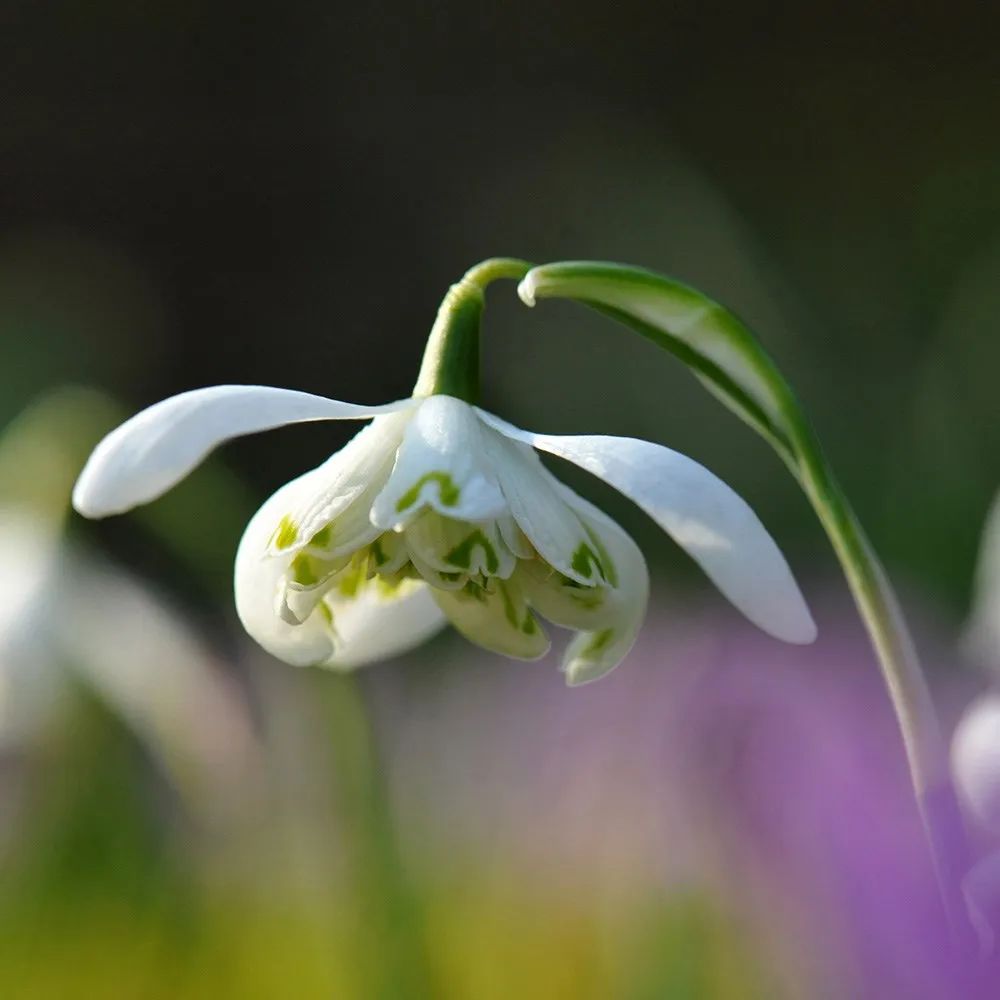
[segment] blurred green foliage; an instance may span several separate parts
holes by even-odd
[[[485,256],[621,259],[678,276],[732,306],[752,324],[797,389],[890,571],[950,626],[965,614],[980,523],[1000,479],[1000,421],[994,381],[1000,365],[1000,82],[995,59],[998,7],[960,3],[756,5],[558,3],[527,9],[407,5],[98,3],[7,4],[0,14],[5,93],[0,119],[0,427],[48,389],[68,384],[100,386],[129,411],[178,390],[218,382],[267,382],[373,403],[407,393],[439,298],[468,265]],[[270,792],[247,820],[205,832],[141,743],[93,693],[75,684],[70,711],[30,742],[1,752],[0,995],[17,998],[426,996],[473,998],[795,998],[811,995],[794,961],[711,889],[652,886],[607,899],[581,872],[570,890],[527,876],[501,849],[438,868],[412,864],[413,831],[394,830],[374,734],[348,688],[336,693],[328,676],[296,675],[297,696],[269,710],[268,684],[249,683],[228,597],[235,542],[257,500],[340,445],[348,431],[323,425],[236,443],[160,504],[111,525],[70,525],[71,537],[156,581],[180,601],[249,691],[244,709],[258,721],[275,711],[302,741],[255,762]],[[701,460],[746,494],[806,580],[836,576],[832,558],[806,504],[773,457],[681,371],[638,340],[568,306],[521,307],[510,288],[494,288],[487,308],[485,406],[537,430],[633,434],[662,441]],[[662,578],[697,591],[701,579],[632,509],[576,472],[569,482],[607,505],[640,538]],[[65,427],[59,474],[15,457],[6,483],[67,493],[81,427]],[[287,831],[274,786],[310,805]],[[406,668],[434,670],[433,655]]]

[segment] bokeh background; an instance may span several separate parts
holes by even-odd
[[[485,335],[484,405],[531,429],[647,436],[696,457],[744,494],[782,544],[815,610],[822,636],[813,649],[789,649],[753,631],[638,512],[577,471],[560,469],[571,484],[609,509],[643,543],[656,579],[648,623],[634,654],[610,679],[579,692],[565,690],[555,665],[506,663],[446,633],[418,652],[350,678],[278,665],[240,635],[229,592],[233,552],[246,520],[265,495],[345,442],[347,427],[303,426],[233,443],[166,499],[135,515],[95,525],[65,514],[67,492],[91,445],[122,416],[178,390],[222,382],[271,383],[369,403],[407,394],[440,296],[469,265],[486,256],[617,259],[673,274],[722,300],[748,319],[796,387],[912,616],[947,727],[988,678],[960,654],[980,530],[1000,476],[996,317],[1000,309],[1000,15],[992,5],[945,3],[515,5],[115,2],[39,4],[0,3],[0,674],[0,992],[7,997],[924,998],[998,995],[952,961],[886,696],[821,529],[779,462],[672,361],[606,321],[559,303],[524,310],[507,284],[491,288]]]

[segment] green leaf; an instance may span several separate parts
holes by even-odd
[[[700,292],[680,282],[643,269],[611,263],[579,261],[548,264],[530,270],[517,289],[523,301],[531,307],[538,298],[560,298],[578,301],[624,324],[681,359],[714,395],[771,442],[785,461],[793,465],[797,441],[807,429],[793,392],[747,326],[733,313]]]
[[[958,877],[967,867],[968,855],[948,767],[948,757],[932,699],[891,585],[825,458],[817,438],[787,382],[747,326],[731,312],[703,294],[675,280],[638,268],[602,262],[559,262],[530,269],[517,288],[522,300],[531,307],[539,297],[574,300],[613,318],[681,359],[710,391],[770,442],[803,488],[832,543],[876,651],[900,726],[917,800],[926,828],[944,902],[957,934],[969,938],[969,925]]]

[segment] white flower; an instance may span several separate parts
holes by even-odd
[[[250,521],[236,556],[235,593],[238,613],[249,634],[274,655],[292,664],[350,668],[412,648],[437,631],[446,620],[476,644],[509,656],[534,660],[550,648],[542,619],[577,631],[562,666],[571,685],[593,680],[615,667],[630,649],[643,618],[649,589],[646,564],[636,544],[615,522],[559,482],[541,463],[536,448],[580,465],[633,500],[689,553],[730,600],[762,629],[788,642],[811,642],[816,629],[782,554],[745,501],[699,464],[662,446],[624,437],[531,435],[453,396],[437,394],[368,408],[291,390],[251,386],[222,386],[185,392],[143,411],[110,434],[94,451],[76,486],[73,505],[85,516],[102,517],[153,500],[185,476],[219,443],[234,437],[306,420],[375,419],[324,464],[279,489]]]
[[[952,740],[951,754],[956,781],[964,803],[979,823],[996,833],[1000,833],[1000,693],[991,691],[977,697],[966,710],[959,722]]]
[[[978,821],[996,833],[1000,833],[1000,684],[1000,577],[1000,494],[989,512],[983,531],[978,559],[972,610],[963,632],[963,643],[970,657],[993,673],[993,689],[976,698],[967,709],[956,728],[952,743],[952,763],[957,785],[967,806]]]
[[[211,811],[230,801],[253,758],[254,738],[251,721],[235,688],[212,653],[171,606],[143,582],[71,542],[63,531],[71,484],[80,462],[79,445],[109,424],[111,403],[89,390],[63,388],[38,399],[0,433],[0,623],[0,750],[30,745],[63,721],[77,689],[83,687],[104,702],[145,744],[190,804]]]
[[[972,609],[963,631],[963,646],[972,659],[992,673],[992,687],[972,700],[956,726],[951,745],[952,770],[961,800],[978,825],[996,835],[1000,835],[1000,686],[997,673],[1000,669],[1000,497],[999,493],[987,517],[982,536],[977,566]],[[995,945],[995,928],[1000,928],[1000,851],[994,848],[972,866],[963,883],[972,918],[985,952],[992,952]]]
[[[14,615],[0,614],[0,749],[29,744],[62,720],[75,688],[82,685],[106,704],[143,741],[190,804],[211,812],[233,801],[254,752],[253,728],[234,685],[227,679],[219,661],[168,603],[141,581],[73,546],[60,536],[58,525],[27,510],[0,505],[0,540],[5,556],[0,565],[0,607],[16,609]]]

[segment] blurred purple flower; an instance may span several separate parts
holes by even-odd
[[[526,866],[533,877],[629,892],[693,887],[711,893],[781,965],[807,970],[809,997],[958,998],[1000,997],[995,971],[954,953],[910,786],[896,723],[863,632],[848,608],[826,609],[823,640],[814,649],[793,648],[686,610],[667,619],[654,611],[633,655],[634,669],[569,698],[549,673],[528,667],[484,670],[445,668],[404,705],[389,703],[392,773],[403,821],[420,851],[419,830],[452,863],[475,851]]]

